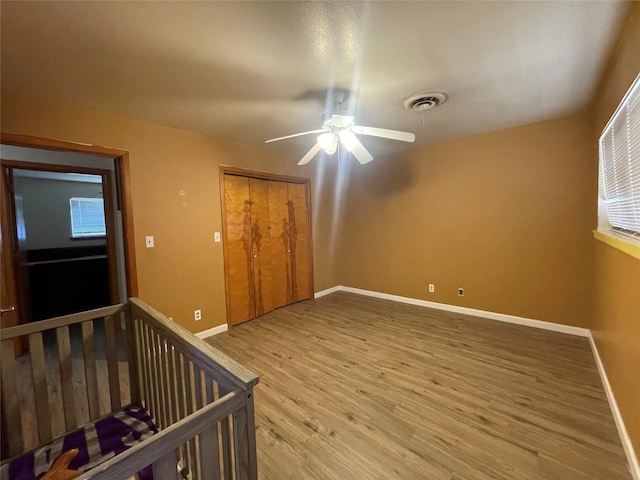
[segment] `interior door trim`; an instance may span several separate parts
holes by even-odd
[[[117,199],[122,212],[123,224],[126,287],[128,297],[138,297],[138,284],[135,249],[135,240],[133,220],[133,212],[129,152],[125,150],[82,143],[4,132],[0,132],[0,143],[8,145],[44,149],[49,150],[74,152],[91,154],[102,157],[113,158],[115,162],[115,168]]]
[[[230,308],[230,302],[228,293],[229,289],[228,258],[227,254],[226,227],[226,216],[225,193],[224,179],[225,175],[235,175],[243,177],[292,183],[304,184],[306,197],[307,209],[307,224],[308,240],[307,244],[309,267],[308,271],[309,279],[309,298],[314,299],[314,283],[313,239],[312,223],[311,182],[309,178],[285,175],[242,168],[225,165],[219,165],[220,200],[222,213],[222,231],[225,286],[225,294],[227,325],[230,329],[232,327],[229,316]]]
[[[34,162],[6,160],[0,160],[1,168],[13,170],[15,169],[67,173],[77,173],[99,175],[102,180],[102,186],[105,209],[105,218],[107,230],[106,241],[108,264],[109,286],[109,294],[111,303],[116,304],[120,302],[120,279],[118,275],[118,271],[116,247],[116,228],[115,213],[113,203],[114,198],[112,186],[111,170],[88,167],[50,164]],[[15,208],[13,208],[12,216],[11,220],[12,224],[12,229],[15,233],[16,227]],[[17,269],[19,277],[21,269]],[[24,285],[23,280],[19,284]]]

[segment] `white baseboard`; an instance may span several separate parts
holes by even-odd
[[[631,474],[634,480],[640,480],[640,466],[621,414],[616,401],[603,364],[593,337],[589,331],[589,340],[596,363],[603,385],[613,416],[628,462],[628,466]]]
[[[227,331],[228,330],[228,326],[227,324],[223,324],[203,331],[195,334],[198,338],[202,339],[222,333]]]
[[[330,294],[338,291],[342,288],[339,286],[336,286],[317,292],[314,294],[314,298],[319,298]]]
[[[510,323],[575,335],[585,337],[589,337],[589,329],[532,319],[511,315],[440,303],[407,297],[383,293],[346,286],[337,286],[320,292],[324,295],[338,291],[342,291],[409,304],[448,311],[463,314],[475,316]],[[316,299],[319,295],[320,294],[316,294]]]

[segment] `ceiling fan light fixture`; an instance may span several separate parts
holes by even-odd
[[[322,134],[317,137],[317,141],[318,143],[326,153],[330,155],[335,153],[337,148],[338,139],[335,134],[331,132],[327,132]]]
[[[341,130],[338,134],[340,140],[342,144],[346,149],[347,151],[351,152],[353,148],[354,148],[358,141],[355,135],[352,131],[348,130]]]

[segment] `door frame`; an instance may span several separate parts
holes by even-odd
[[[83,153],[114,159],[116,186],[116,200],[122,214],[122,219],[126,289],[127,297],[138,297],[138,286],[135,247],[135,241],[133,219],[133,214],[129,152],[125,150],[69,141],[64,141],[27,135],[0,132],[0,144],[57,151]],[[50,171],[55,165],[46,164]],[[3,166],[6,161],[2,161]]]
[[[120,291],[120,279],[118,273],[116,238],[116,223],[114,205],[114,196],[112,187],[111,170],[88,167],[50,164],[43,163],[0,159],[0,165],[2,172],[10,182],[11,193],[7,199],[11,207],[10,221],[13,233],[13,257],[15,266],[16,260],[22,256],[22,252],[18,253],[19,243],[16,234],[17,221],[14,195],[15,189],[13,182],[14,170],[27,170],[66,173],[77,173],[101,176],[105,211],[107,262],[109,281],[109,296],[112,304],[119,303]],[[22,313],[29,313],[28,308],[30,301],[29,295],[30,293],[26,287],[27,283],[26,276],[21,265],[16,265],[16,271],[19,288],[18,293],[19,301]]]
[[[229,330],[232,327],[229,316],[230,309],[229,288],[229,284],[226,225],[226,209],[225,196],[224,175],[233,175],[264,180],[278,181],[301,184],[305,185],[305,192],[307,207],[307,229],[308,235],[307,250],[309,261],[309,297],[313,300],[315,291],[314,284],[313,238],[312,221],[311,190],[311,178],[293,176],[260,171],[225,165],[219,165],[219,174],[220,196],[222,219],[222,232],[225,286],[226,319]]]

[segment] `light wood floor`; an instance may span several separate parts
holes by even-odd
[[[286,307],[206,340],[261,376],[255,394],[259,471],[261,479],[384,479],[475,480],[484,479],[607,480],[630,479],[624,455],[587,339],[344,293],[336,294]]]

